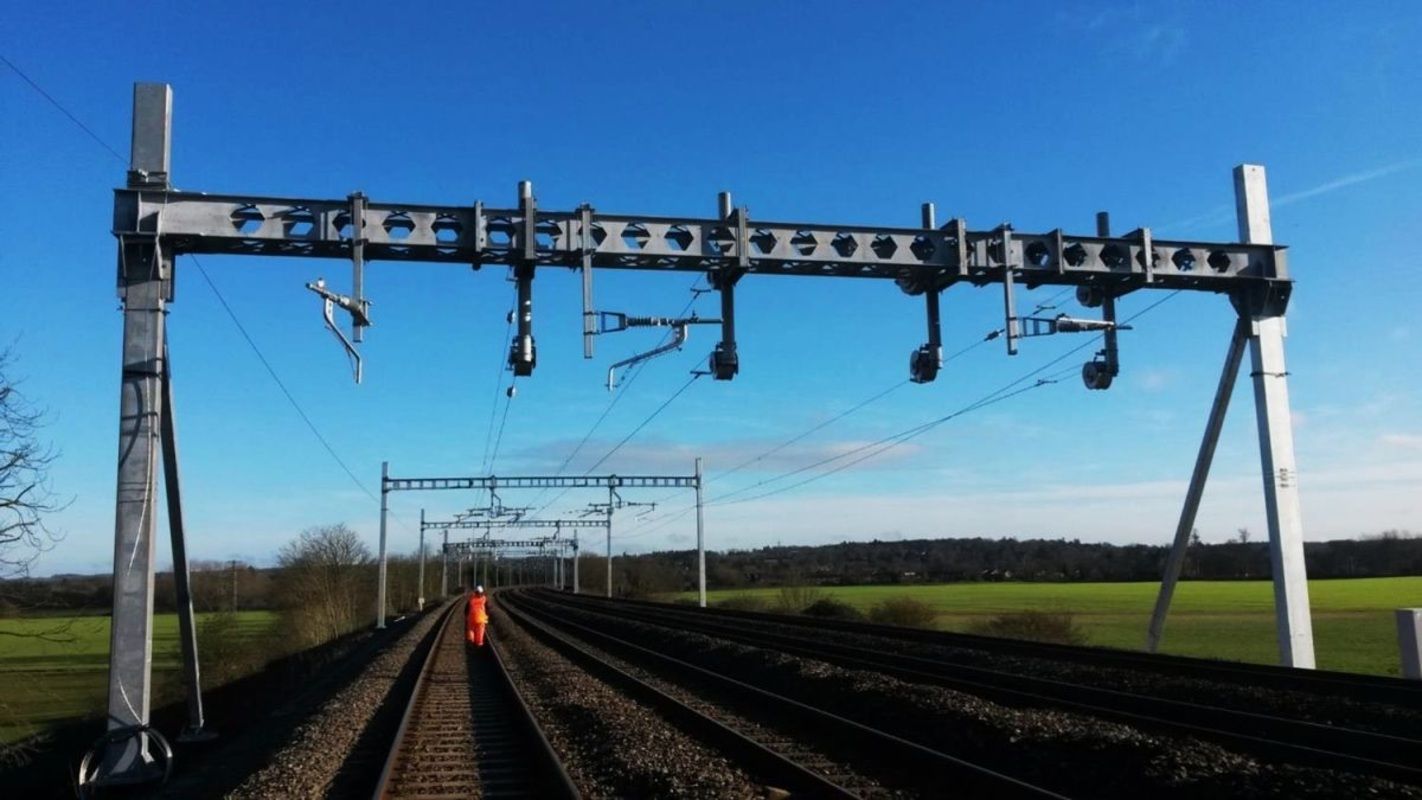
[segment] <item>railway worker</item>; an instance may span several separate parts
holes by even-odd
[[[484,642],[485,629],[489,619],[487,612],[487,597],[482,585],[477,585],[469,599],[466,618],[467,626],[467,640],[476,646],[482,646]]]

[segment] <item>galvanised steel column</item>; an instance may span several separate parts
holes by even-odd
[[[189,741],[211,738],[203,733],[204,722],[199,661],[190,584],[189,564],[185,544],[185,532],[182,509],[175,414],[171,383],[171,364],[166,340],[163,351],[161,431],[162,454],[166,501],[171,540],[174,576],[189,720],[179,739]]]
[[[386,597],[387,553],[388,481],[388,461],[383,461],[381,481],[379,540],[378,582],[377,601],[376,628],[381,629],[386,628]]]
[[[1299,668],[1315,668],[1315,660],[1296,467],[1284,351],[1285,322],[1282,308],[1274,308],[1266,299],[1248,311],[1249,338],[1252,372],[1275,598],[1277,633],[1282,664]],[[1273,244],[1265,171],[1262,166],[1245,164],[1234,168],[1238,228],[1243,242],[1250,244]]]
[[[417,606],[419,611],[422,611],[425,603],[424,584],[425,562],[425,551],[424,536],[425,532],[424,519],[424,510],[421,508],[421,520],[419,538],[419,560],[418,575]]]
[[[578,542],[578,534],[575,529],[573,536],[573,549],[572,564],[573,570],[572,591],[575,595],[580,593],[580,577],[579,566],[580,554]]]
[[[448,531],[446,528],[443,532],[441,575],[441,598],[447,597],[449,593],[448,588]]]
[[[1241,364],[1247,332],[1247,323],[1241,320],[1233,332],[1187,492],[1148,629],[1147,648],[1148,652],[1157,652],[1174,591],[1181,573],[1200,503]]]
[[[155,471],[159,459],[165,308],[172,295],[172,257],[159,249],[157,215],[140,213],[141,194],[132,198],[133,208],[116,209],[114,224],[119,240],[119,295],[123,304],[123,343],[113,571],[113,595],[107,707],[108,730],[136,729],[134,735],[106,751],[95,778],[105,784],[142,782],[161,776],[148,752],[148,736],[140,730],[149,722],[151,695],[152,630],[154,579]],[[162,83],[134,85],[132,145],[128,187],[161,194],[169,188],[171,89]]]
[[[702,458],[698,457],[695,460],[695,489],[697,544],[699,607],[705,608],[707,604],[706,587],[706,566],[704,540],[704,519],[703,515]]]
[[[1422,680],[1422,609],[1414,608],[1395,609],[1395,617],[1401,661],[1401,677],[1413,680]]]
[[[614,488],[609,484],[609,504],[607,514],[606,545],[606,597],[611,598],[613,585],[612,570],[612,530],[616,496]]]

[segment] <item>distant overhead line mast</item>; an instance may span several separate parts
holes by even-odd
[[[590,488],[607,489],[607,503],[596,503],[593,515],[575,520],[525,520],[460,518],[446,523],[430,523],[421,518],[421,531],[432,528],[454,529],[537,528],[604,528],[606,535],[606,595],[612,596],[612,539],[614,518],[617,511],[632,506],[651,506],[655,504],[628,502],[621,497],[619,490],[641,488],[687,488],[695,491],[697,559],[699,606],[706,607],[706,587],[702,459],[696,458],[693,475],[666,475],[498,476],[415,478],[393,478],[389,476],[388,463],[382,463],[377,612],[377,628],[385,627],[388,494],[400,491],[500,490],[505,489]],[[575,583],[577,574],[575,557]]]
[[[1245,346],[1250,350],[1282,662],[1300,668],[1314,665],[1284,352],[1284,316],[1292,288],[1283,247],[1273,243],[1263,167],[1244,165],[1235,168],[1235,192],[1241,242],[1202,242],[1157,238],[1148,227],[1113,237],[1102,214],[1094,234],[1024,233],[1005,224],[973,231],[961,217],[937,225],[932,204],[924,204],[916,228],[760,221],[722,192],[715,218],[600,213],[586,205],[570,210],[540,209],[529,182],[522,182],[511,207],[374,201],[357,192],[344,198],[318,199],[177,191],[170,177],[171,89],[167,84],[137,84],[134,93],[133,141],[126,185],[115,192],[114,233],[118,240],[118,287],[124,313],[113,615],[108,706],[112,742],[95,772],[99,783],[137,781],[159,772],[149,751],[156,464],[163,462],[178,587],[186,586],[177,454],[167,355],[166,312],[174,296],[176,257],[185,253],[330,258],[351,262],[349,287],[313,281],[325,317],[361,377],[359,345],[373,321],[364,288],[364,266],[371,260],[510,266],[516,283],[515,328],[508,361],[515,376],[531,376],[537,361],[533,335],[532,281],[539,267],[580,269],[582,281],[584,355],[590,358],[599,316],[591,301],[594,269],[700,272],[720,298],[720,336],[706,368],[718,380],[731,380],[741,368],[736,339],[735,290],[745,275],[885,279],[924,299],[928,341],[910,352],[910,379],[931,382],[943,365],[939,294],[954,285],[1001,286],[1008,353],[1029,335],[1100,331],[1104,348],[1082,367],[1082,379],[1091,389],[1105,389],[1119,372],[1115,302],[1129,292],[1160,289],[1225,294],[1239,313],[1151,627],[1152,647],[1158,639]],[[1084,306],[1102,309],[1102,319],[1036,318],[1016,311],[1015,286],[1071,285]],[[193,728],[201,726],[195,653],[189,665]],[[424,479],[436,484],[394,488],[455,488],[484,479]],[[190,607],[180,598],[185,645],[193,642]],[[335,322],[337,308],[349,321],[349,336]],[[775,290],[790,297],[797,289],[786,283]]]

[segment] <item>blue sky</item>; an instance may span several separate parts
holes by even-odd
[[[712,216],[720,189],[763,219],[912,226],[924,200],[976,227],[1091,231],[1094,211],[1109,210],[1118,231],[1148,225],[1160,236],[1233,240],[1231,167],[1245,161],[1268,167],[1277,242],[1288,244],[1296,287],[1287,343],[1307,537],[1320,539],[1422,525],[1422,379],[1418,372],[1422,140],[1421,7],[1395,3],[1265,3],[993,4],[957,9],[931,4],[776,3],[452,4],[437,9],[350,3],[246,4],[217,13],[185,4],[14,6],[0,20],[0,50],[111,146],[126,154],[132,81],[174,84],[173,183],[187,190],[338,198],[358,189],[381,201],[513,205],[517,180],[532,179],[541,207]],[[1147,314],[1122,339],[1123,373],[1110,392],[1086,392],[1074,375],[954,420],[880,457],[775,497],[707,509],[711,547],[923,536],[1016,535],[1162,543],[1170,539],[1234,313],[1223,297],[1179,295]],[[730,477],[715,475],[904,380],[908,352],[922,342],[921,302],[882,282],[752,277],[737,294],[742,374],[730,384],[699,379],[598,470],[689,472],[694,455],[706,456],[711,499],[962,408],[1082,342],[1068,337],[1031,340],[1011,359],[998,341],[968,351],[929,386],[907,386]],[[366,279],[376,325],[368,334],[366,383],[355,386],[303,283],[323,274],[341,288],[350,274],[343,263],[208,257],[202,263],[302,406],[369,490],[386,458],[397,476],[476,474],[485,458],[490,415],[504,411],[497,385],[512,291],[504,269],[374,263]],[[51,410],[55,489],[74,501],[52,524],[66,535],[36,571],[107,571],[110,563],[121,319],[113,291],[112,194],[124,167],[6,68],[0,70],[1,339],[14,342],[27,395]],[[344,520],[374,541],[378,508],[323,450],[272,382],[186,258],[170,320],[190,545],[193,557],[267,560],[306,525]],[[555,471],[607,406],[606,365],[656,342],[649,331],[602,338],[595,361],[582,360],[576,275],[544,270],[534,288],[540,365],[512,402],[495,469],[501,475]],[[1205,541],[1264,527],[1252,399],[1242,379],[1198,523]],[[716,339],[703,327],[681,352],[649,363],[567,469],[580,474],[680,388]],[[691,275],[597,274],[597,306],[637,314],[673,315],[690,300]],[[999,292],[958,286],[944,295],[946,351],[957,352],[1001,325]],[[482,500],[470,494],[394,495],[393,550],[412,551],[419,508],[440,517]],[[690,515],[625,526],[618,551],[688,545]],[[627,499],[662,500],[659,516],[691,500],[650,491]],[[603,498],[570,492],[545,517]],[[1126,316],[1159,297],[1140,292],[1121,301]],[[1054,292],[1023,293],[1027,308]],[[711,294],[695,308],[718,313]]]

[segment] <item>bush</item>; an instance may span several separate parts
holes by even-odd
[[[259,670],[272,658],[278,654],[274,652],[277,642],[269,632],[256,637],[247,632],[237,614],[227,611],[205,614],[196,623],[196,633],[201,680],[204,688],[221,685]]]
[[[752,595],[738,595],[720,601],[714,604],[716,608],[735,611],[745,611],[762,612],[767,610],[769,604],[764,598]]]
[[[914,598],[905,596],[886,599],[872,607],[868,615],[870,620],[876,623],[909,627],[932,628],[937,617],[937,613],[930,605]]]
[[[776,610],[785,613],[799,613],[823,598],[823,592],[814,586],[796,585],[787,585],[780,588],[777,597]]]
[[[970,633],[981,635],[1073,645],[1084,645],[1088,643],[1088,637],[1085,631],[1074,622],[1074,616],[1067,612],[1049,612],[1029,610],[999,615],[988,620],[974,622],[969,628]]]
[[[850,604],[830,598],[822,598],[803,608],[801,613],[805,615],[819,618],[858,621],[864,619],[863,613]]]

